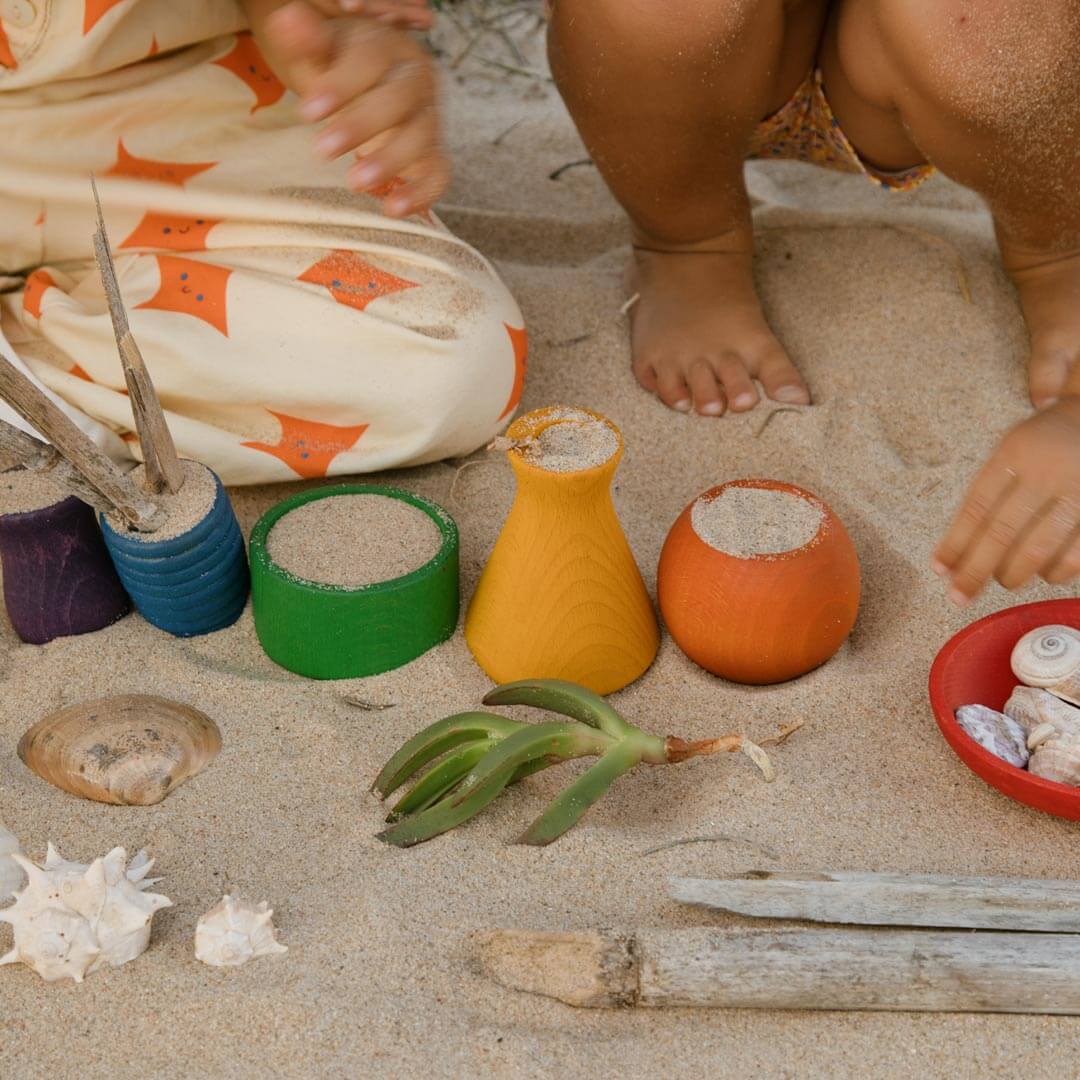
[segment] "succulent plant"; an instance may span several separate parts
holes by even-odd
[[[529,705],[565,716],[570,720],[527,724],[482,711],[458,713],[433,724],[405,743],[385,765],[371,788],[385,799],[415,777],[413,785],[396,803],[386,820],[392,824],[378,838],[401,848],[420,843],[460,825],[490,804],[507,786],[541,770],[574,758],[597,756],[599,760],[567,787],[518,840],[530,845],[546,845],[567,832],[606,791],[617,778],[639,764],[671,764],[709,753],[741,751],[751,758],[768,781],[775,776],[765,751],[739,734],[689,743],[677,737],[658,738],[631,724],[599,695],[575,684],[556,680],[525,680],[498,687],[484,698],[485,706]]]

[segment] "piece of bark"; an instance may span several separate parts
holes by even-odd
[[[735,878],[712,879],[670,878],[669,893],[676,901],[762,918],[783,918],[842,924],[883,925],[1080,933],[1080,881],[835,872],[816,874],[797,874],[762,871]]]
[[[39,432],[87,482],[91,488],[113,506],[135,528],[141,531],[152,531],[161,526],[164,516],[159,507],[145,496],[128,476],[122,473],[90,439],[32,382],[4,357],[0,354],[0,396],[32,427]]]
[[[515,930],[487,932],[479,940],[480,971],[505,986],[558,999],[574,1006],[709,1007],[832,1010],[986,1012],[1080,1015],[1080,935],[979,932],[975,933],[887,930],[751,929],[644,930],[628,935],[600,932],[550,934]]]
[[[116,276],[96,183],[91,176],[98,228],[93,240],[96,259],[106,297],[144,460],[146,484],[150,493],[177,493],[184,483],[185,475],[155,389],[131,330]]]

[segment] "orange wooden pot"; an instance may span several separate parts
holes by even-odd
[[[713,499],[729,486],[750,487],[785,492],[811,502],[823,512],[822,524],[812,541],[792,551],[742,558],[719,551],[702,540],[693,527],[691,517],[696,498],[674,523],[662,550],[658,571],[658,597],[662,615],[675,641],[692,660],[712,673],[739,683],[764,684],[786,681],[812,670],[833,656],[848,636],[856,619],[860,595],[860,574],[857,554],[848,533],[832,511],[811,494],[793,485],[771,480],[737,480],[711,489],[698,498]]]

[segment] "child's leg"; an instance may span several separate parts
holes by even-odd
[[[993,213],[1005,264],[1015,280],[1031,335],[1030,390],[1034,404],[1045,405],[1061,394],[1070,370],[1080,359],[1080,201],[1075,192],[1080,172],[1080,2],[1076,0],[859,0],[845,0],[823,47],[822,64],[830,100],[843,129],[860,152],[902,156],[906,132],[910,140],[908,155],[924,156],[948,175],[985,196]]]
[[[641,298],[632,311],[633,367],[639,382],[673,408],[712,414],[751,408],[757,402],[756,377],[772,399],[793,402],[808,402],[806,387],[764,320],[751,278],[752,228],[742,168],[750,136],[761,119],[783,107],[813,66],[827,1],[818,0],[556,0],[548,40],[554,76],[598,168],[632,219],[636,243],[631,287]]]

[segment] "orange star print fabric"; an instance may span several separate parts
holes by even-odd
[[[419,464],[472,452],[502,430],[520,404],[527,372],[527,337],[519,309],[488,263],[430,215],[388,223],[377,195],[353,195],[345,186],[346,161],[327,163],[312,153],[313,129],[300,120],[295,101],[261,53],[235,0],[189,6],[168,0],[35,0],[36,25],[13,26],[0,14],[0,274],[22,276],[23,288],[0,295],[2,330],[28,369],[117,454],[141,455],[90,240],[94,227],[88,173],[97,177],[121,290],[132,329],[158,390],[181,455],[205,461],[229,484],[311,479]],[[43,107],[3,96],[59,80],[65,87]]]

